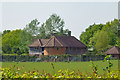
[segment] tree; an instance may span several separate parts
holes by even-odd
[[[39,33],[39,30],[38,30],[40,22],[39,23],[37,19],[35,19],[33,20],[27,25],[26,26],[21,32],[20,35],[20,40],[22,44],[21,45],[19,48],[20,51],[18,53],[22,54],[23,53],[28,53],[29,47],[27,46],[33,42],[32,38],[33,39],[34,37],[34,39],[38,38],[36,37]]]
[[[14,30],[10,32],[5,34],[6,35],[2,36],[2,49],[3,53],[5,53],[10,54],[15,52],[12,52],[15,47],[20,47],[21,46],[21,42],[20,37],[21,30]]]
[[[39,23],[37,19],[35,19],[33,20],[27,25],[26,26],[21,32],[20,37],[21,35],[21,39],[22,47],[25,47],[25,49],[28,45],[32,43],[32,39],[37,37],[34,36],[37,36],[39,34],[39,30],[38,30],[40,22]]]
[[[120,47],[120,37],[118,37],[116,41],[115,47],[116,46]]]
[[[0,37],[2,37],[2,32],[0,32]]]
[[[37,35],[37,38],[44,39],[48,38],[47,37],[45,31],[46,33],[44,26],[44,22],[39,29],[40,34]]]
[[[100,53],[102,52],[109,47],[109,39],[108,35],[106,31],[100,31],[100,30],[96,32],[92,38],[90,38],[90,42],[89,43],[90,47],[91,47],[96,51]]]
[[[60,16],[55,15],[57,14],[53,14],[48,18],[50,19],[47,19],[45,23],[44,22],[40,28],[39,27],[40,34],[38,36],[42,38],[48,38],[54,35],[68,35],[68,29],[65,29],[64,31],[64,22],[60,17]]]
[[[100,52],[104,52],[105,49],[108,48],[109,43],[108,36],[107,32],[103,31],[98,31],[100,32],[97,32],[96,36],[95,34],[96,38],[95,49]]]
[[[90,48],[93,48],[94,50],[101,51],[101,52],[106,50],[107,47],[109,48],[109,47],[116,46],[116,45],[119,46],[120,45],[119,42],[119,38],[118,33],[119,35],[118,29],[117,29],[120,24],[117,19],[112,20],[114,21],[108,22],[105,24],[96,24],[98,25],[94,24],[89,26],[85,31],[86,32],[82,32],[82,34],[80,36],[80,40]],[[105,45],[103,45],[104,43]],[[104,46],[105,46],[106,46],[105,48]]]
[[[80,41],[84,43],[87,47],[91,47],[89,46],[90,38],[93,37],[94,33],[98,32],[97,31],[102,29],[103,27],[103,25],[101,24],[96,25],[95,22],[94,24],[89,26],[85,31],[86,32],[82,32],[82,34],[80,36]]]
[[[7,33],[12,32],[9,30],[4,30],[2,36],[3,36]]]
[[[33,20],[27,25],[26,26],[23,30],[27,32],[33,36],[34,36],[38,35],[39,31],[38,30],[40,22],[39,23],[37,19],[35,19]]]

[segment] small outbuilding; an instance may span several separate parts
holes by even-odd
[[[105,52],[103,53],[105,54],[112,55],[112,57],[115,57],[120,58],[120,48],[118,46],[114,46],[110,48]]]

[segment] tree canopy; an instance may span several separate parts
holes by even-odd
[[[109,48],[110,47],[115,46],[119,46],[120,48],[120,37],[118,37],[118,29],[117,29],[120,24],[117,19],[112,20],[114,21],[108,22],[105,24],[94,24],[89,26],[85,31],[86,32],[83,32],[80,36],[80,40],[90,48],[92,48],[97,51],[100,52],[100,51],[102,52]]]
[[[21,30],[14,30],[10,32],[5,34],[6,35],[2,36],[2,49],[3,53],[5,53],[9,54],[14,53],[13,49],[15,48],[20,49],[21,44],[22,44],[20,39],[21,37],[20,36]],[[16,53],[16,52],[15,51],[15,53]]]
[[[53,14],[45,21],[47,22],[43,23],[39,29],[40,34],[37,36],[44,39],[44,38],[48,38],[54,35],[68,35],[68,29],[64,29],[64,25],[65,23],[60,17],[60,16],[55,15],[57,14]]]

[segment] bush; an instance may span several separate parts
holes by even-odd
[[[4,54],[6,55],[2,55],[2,61],[5,62],[13,62],[11,61],[20,62],[18,61],[22,62],[31,61],[36,61],[34,60],[38,57],[34,56],[30,56],[26,54],[24,55],[19,55],[13,54],[15,55],[11,54],[13,55],[8,55]]]

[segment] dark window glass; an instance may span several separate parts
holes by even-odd
[[[59,50],[58,46],[57,49],[58,50]]]
[[[38,47],[35,47],[35,50],[38,50]]]

